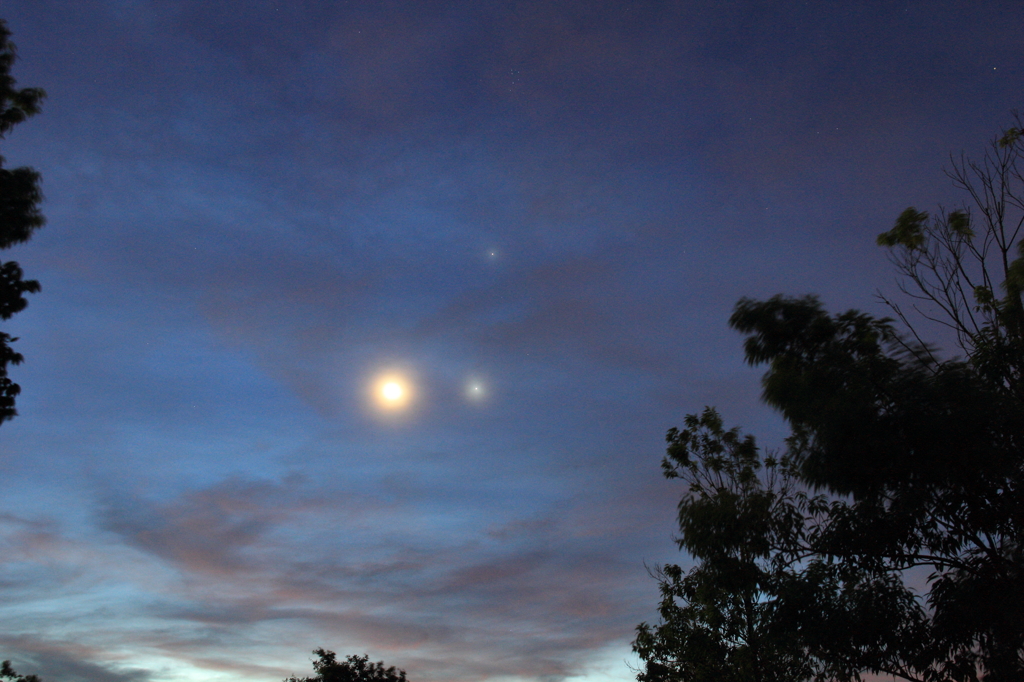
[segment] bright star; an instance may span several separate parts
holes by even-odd
[[[476,379],[471,379],[465,386],[465,395],[467,399],[474,401],[482,401],[486,396],[485,388],[482,382]]]

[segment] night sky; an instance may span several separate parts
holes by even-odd
[[[311,672],[312,649],[319,646],[403,667],[413,682],[632,680],[630,644],[637,623],[656,619],[657,586],[644,567],[684,559],[673,543],[675,507],[682,490],[659,471],[665,431],[708,404],[774,447],[786,433],[778,417],[759,403],[759,369],[747,367],[727,319],[739,297],[818,293],[831,311],[853,307],[884,314],[875,292],[898,293],[891,267],[873,240],[909,205],[929,210],[963,200],[943,173],[951,153],[977,155],[1024,104],[1024,6],[1015,2],[701,2],[639,1],[376,2],[180,0],[5,0],[0,7],[19,47],[18,83],[48,90],[42,114],[15,129],[1,145],[8,166],[31,165],[42,173],[48,223],[29,244],[2,253],[43,284],[27,309],[3,325],[27,360],[10,372],[23,389],[17,418],[0,426],[0,656],[49,682],[270,681]],[[393,403],[380,402],[384,376],[398,378]]]

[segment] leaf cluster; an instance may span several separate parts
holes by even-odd
[[[684,429],[669,430],[667,453],[662,465],[665,475],[687,484],[679,506],[680,547],[697,562],[688,572],[677,565],[665,565],[654,572],[660,584],[659,624],[641,623],[633,647],[645,663],[637,678],[643,682],[663,680],[711,681],[716,680],[853,680],[863,671],[902,673],[924,641],[924,612],[918,599],[896,578],[870,567],[845,563],[819,551],[829,534],[829,520],[848,511],[846,502],[823,494],[811,495],[800,481],[800,470],[794,458],[760,452],[752,436],[725,429],[718,413],[707,407],[702,414],[686,416]]]
[[[381,661],[375,662],[370,662],[368,656],[348,655],[345,661],[339,662],[334,651],[319,648],[313,651],[319,658],[313,662],[315,676],[299,678],[293,677],[289,678],[284,682],[406,682],[406,672],[393,666],[386,667]]]
[[[39,208],[43,198],[40,189],[40,176],[35,170],[25,167],[11,169],[3,168],[4,160],[0,155],[0,249],[5,249],[28,240],[35,230],[43,226],[45,220]],[[18,88],[11,70],[17,58],[17,51],[6,23],[0,19],[0,141],[18,124],[40,112],[45,92],[38,88]],[[0,319],[6,320],[27,306],[25,294],[39,292],[40,286],[36,280],[26,280],[17,262],[0,262]],[[8,377],[8,366],[20,364],[24,357],[10,347],[18,339],[0,331],[0,423],[16,416],[15,401],[21,387]]]
[[[928,619],[893,620],[893,626],[927,634],[901,661],[907,678],[972,680],[983,670],[986,680],[1013,679],[1024,671],[1024,588],[1021,544],[1024,515],[1024,406],[1002,382],[993,382],[970,361],[937,361],[931,353],[905,351],[912,343],[895,336],[889,320],[879,320],[854,311],[832,316],[814,298],[775,298],[762,302],[741,300],[730,323],[745,334],[748,361],[769,365],[763,380],[765,401],[780,410],[792,427],[787,453],[796,463],[800,480],[849,500],[832,506],[806,537],[818,562],[838,562],[863,572],[882,594],[910,568],[931,568],[926,599]]]
[[[1021,239],[1024,222],[1024,138],[1021,133],[1024,121],[1015,113],[1015,124],[990,142],[981,160],[951,156],[947,175],[966,196],[964,204],[952,211],[941,208],[934,216],[911,207],[901,213],[892,229],[879,235],[877,243],[888,248],[890,259],[900,276],[900,290],[911,299],[914,312],[953,330],[964,353],[985,376],[1024,397],[1022,374],[1024,359],[1024,243]],[[914,326],[896,302],[880,294],[913,333]]]
[[[680,547],[701,563],[685,574],[678,565],[667,565],[656,570],[662,594],[659,625],[641,624],[633,648],[647,664],[637,677],[643,682],[662,680],[686,680],[696,682],[756,680],[786,681],[804,679],[811,671],[810,662],[778,617],[777,603],[771,598],[786,566],[777,559],[797,551],[802,539],[804,496],[797,495],[790,484],[792,469],[788,460],[762,458],[752,436],[743,436],[737,429],[725,430],[719,413],[709,408],[700,415],[687,415],[684,429],[672,429],[667,434],[668,448],[662,464],[666,477],[681,479],[688,487],[679,505]]]
[[[9,660],[4,660],[0,666],[0,679],[7,680],[11,682],[41,682],[39,677],[35,675],[21,675],[15,671],[13,669]]]
[[[830,315],[814,296],[740,300],[729,324],[744,335],[747,362],[768,367],[762,379],[764,401],[781,412],[792,430],[783,455],[760,454],[752,436],[725,429],[715,410],[687,417],[683,428],[669,430],[663,473],[688,485],[679,505],[680,546],[696,563],[688,572],[670,565],[657,571],[662,591],[659,625],[640,624],[634,647],[645,663],[640,680],[853,680],[870,672],[923,682],[999,682],[1024,679],[1024,238],[1024,137],[1021,118],[992,143],[981,162],[954,158],[950,178],[969,198],[962,207],[934,215],[909,207],[877,241],[887,249],[917,312],[954,330],[963,357],[943,358],[922,339],[900,307],[887,299],[906,332],[897,330],[896,321],[855,311]],[[920,594],[907,587],[908,571],[919,577],[927,571]]]

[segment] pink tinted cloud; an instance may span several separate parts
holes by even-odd
[[[108,517],[107,524],[133,546],[178,569],[186,580],[165,585],[149,615],[169,623],[192,623],[233,638],[252,628],[291,629],[293,638],[302,633],[319,633],[307,646],[355,646],[387,651],[417,662],[416,680],[438,680],[448,658],[458,657],[472,669],[479,665],[495,674],[566,675],[582,662],[585,653],[627,640],[647,608],[637,608],[637,594],[655,591],[646,581],[640,560],[621,556],[622,534],[631,533],[628,522],[604,537],[595,532],[581,533],[561,515],[511,521],[505,528],[481,529],[458,543],[411,551],[404,545],[421,545],[422,537],[394,535],[376,541],[356,531],[353,544],[345,544],[346,532],[325,534],[323,542],[343,541],[320,552],[293,551],[306,545],[306,528],[346,522],[331,502],[311,493],[307,487],[233,481],[134,511],[130,523],[121,511]],[[165,651],[203,657],[204,644],[171,634]],[[390,523],[400,528],[415,509],[381,509],[366,512],[392,514]],[[626,507],[625,516],[639,520],[644,510]]]

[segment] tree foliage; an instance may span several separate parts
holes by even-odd
[[[793,428],[787,450],[800,467],[799,476],[808,484],[848,498],[846,503],[834,506],[818,524],[811,548],[816,555],[896,579],[906,571],[920,566],[930,569],[926,601],[930,614],[928,645],[933,660],[917,660],[907,673],[910,678],[972,680],[980,667],[988,680],[1019,679],[1024,633],[1019,615],[1024,612],[1024,587],[1020,547],[1024,505],[1021,438],[1024,434],[1024,406],[998,384],[990,382],[972,363],[957,360],[937,361],[931,353],[908,351],[909,342],[896,336],[889,322],[854,312],[830,316],[816,300],[775,298],[764,302],[741,301],[733,318],[733,326],[749,335],[746,352],[751,362],[770,365],[764,380],[764,400],[780,410]]]
[[[46,222],[39,209],[42,198],[39,173],[29,167],[3,168],[4,158],[0,155],[0,249],[5,249],[28,240],[34,231]],[[46,93],[40,88],[17,88],[11,69],[17,58],[17,51],[5,22],[0,19],[0,141],[17,125],[38,112]],[[0,262],[0,319],[6,320],[27,306],[25,294],[38,292],[41,288],[37,281],[24,279],[23,271],[16,261]],[[9,345],[18,339],[0,331],[0,423],[16,415],[15,400],[21,387],[8,377],[8,365],[21,363],[24,357]]]
[[[284,682],[406,682],[406,674],[404,670],[400,670],[393,666],[387,667],[380,661],[371,663],[367,655],[360,656],[354,655],[347,656],[345,661],[338,663],[335,652],[319,648],[312,652],[319,657],[313,664],[315,676],[299,678],[293,677],[289,678]]]
[[[729,324],[746,336],[745,353],[751,365],[767,365],[762,399],[781,413],[792,429],[782,459],[757,455],[753,439],[722,430],[719,421],[691,416],[684,431],[670,430],[666,473],[690,484],[680,506],[681,545],[697,563],[685,577],[677,566],[662,569],[661,625],[640,625],[635,647],[647,664],[639,679],[855,679],[863,672],[885,673],[911,680],[1004,681],[1024,679],[1024,287],[1024,176],[1020,164],[1024,143],[1019,123],[992,142],[982,162],[954,158],[950,178],[967,194],[968,205],[933,216],[909,207],[878,240],[889,252],[916,311],[953,329],[962,356],[945,358],[923,341],[900,306],[887,298],[905,332],[892,320],[854,311],[830,315],[815,297],[739,301]],[[728,638],[737,600],[752,599],[760,636],[785,643],[783,678],[750,669],[746,658],[727,659],[716,676],[702,677],[706,659],[689,648],[692,633],[728,644],[734,654],[751,647],[747,640]],[[720,556],[756,557],[745,583],[717,569]],[[724,470],[718,461],[742,441],[746,465]],[[916,595],[905,584],[909,570],[927,570],[924,589]],[[756,461],[783,474],[782,484],[755,475]],[[714,595],[711,617],[698,622],[689,615],[708,607],[707,595]],[[727,476],[710,487],[701,480],[722,473]],[[674,462],[686,462],[683,477]]]
[[[35,675],[21,675],[15,671],[13,669],[9,660],[4,660],[0,666],[0,679],[7,680],[11,682],[41,682],[39,677]]]
[[[662,596],[659,625],[641,624],[633,648],[646,663],[638,678],[641,682],[781,681],[854,679],[861,669],[903,675],[906,659],[918,660],[924,637],[925,614],[916,598],[901,581],[873,567],[842,562],[816,553],[829,519],[847,512],[847,504],[822,494],[810,495],[801,483],[797,462],[788,455],[781,457],[761,453],[751,435],[742,436],[736,428],[726,431],[717,412],[709,408],[700,415],[688,415],[684,430],[670,429],[663,467],[666,477],[681,479],[688,487],[679,505],[680,546],[696,563],[687,573],[675,564],[657,570]]]
[[[774,596],[781,581],[785,581],[786,558],[801,541],[804,528],[800,497],[793,494],[790,462],[760,457],[752,436],[742,437],[737,429],[726,431],[718,414],[709,408],[703,414],[687,416],[684,430],[673,429],[668,433],[669,450],[663,462],[665,476],[683,480],[689,488],[679,504],[680,546],[700,563],[685,574],[679,566],[669,565],[658,570],[662,599],[659,609],[662,625],[640,624],[634,648],[648,664],[638,678],[643,682],[682,680],[697,682],[794,681],[806,678],[811,670],[798,641],[787,630]]]

